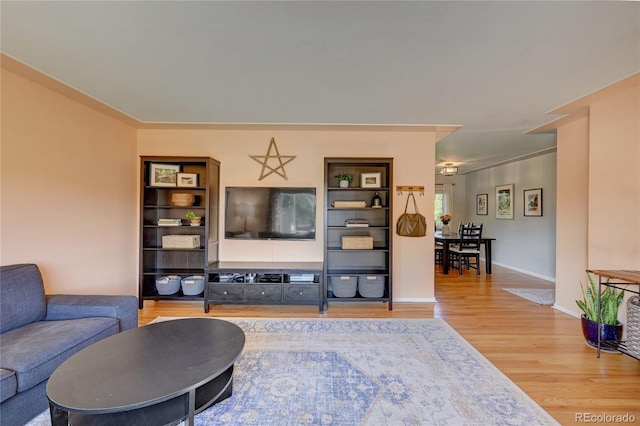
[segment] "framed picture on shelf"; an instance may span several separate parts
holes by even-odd
[[[151,163],[150,168],[150,186],[163,187],[175,187],[177,182],[177,173],[181,171],[180,165],[166,164],[155,163]]]
[[[381,172],[372,172],[370,173],[361,173],[361,188],[381,188]]]
[[[535,216],[539,217],[543,216],[543,209],[542,188],[538,188],[536,189],[532,189],[524,190],[524,216]]]
[[[496,219],[514,219],[514,184],[507,184],[505,185],[496,186],[495,196],[496,194]]]
[[[488,201],[488,194],[477,194],[476,199],[476,215],[488,215],[487,205]]]
[[[187,173],[177,172],[177,187],[198,187],[198,173]]]

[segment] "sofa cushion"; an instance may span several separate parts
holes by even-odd
[[[0,267],[0,334],[24,325],[43,320],[46,314],[46,301],[42,278],[38,267],[34,264],[19,264]]]
[[[59,365],[72,355],[82,349],[119,331],[118,319],[113,318],[101,317],[56,321],[39,321],[2,334],[0,349],[0,367],[6,369],[15,371],[17,380],[17,391],[21,392],[47,379]]]
[[[138,298],[134,296],[102,295],[50,295],[46,297],[47,301],[47,309],[46,320],[59,320],[84,318],[102,316],[119,318],[120,332],[138,326]]]
[[[6,400],[17,393],[17,381],[16,376],[14,371],[9,370],[0,368],[0,403]]]

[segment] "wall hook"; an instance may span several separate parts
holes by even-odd
[[[409,192],[411,195],[414,191],[420,193],[418,194],[422,196],[425,195],[425,191],[424,186],[420,185],[416,185],[410,186],[405,185],[401,186],[400,185],[396,187],[396,191],[398,192],[398,195],[403,195],[404,191]]]

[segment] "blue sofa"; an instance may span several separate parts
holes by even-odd
[[[70,356],[93,343],[122,331],[138,326],[138,301],[136,296],[61,295],[46,296],[40,271],[35,264],[20,264],[0,267],[0,424],[10,426],[24,425],[31,419],[48,408],[46,393],[46,384],[53,371]]]

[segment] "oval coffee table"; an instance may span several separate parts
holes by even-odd
[[[49,399],[52,425],[82,424],[101,425],[128,424],[151,424],[156,425],[175,424],[182,420],[192,425],[195,414],[232,395],[233,364],[240,355],[245,343],[245,335],[240,327],[227,321],[205,318],[192,318],[163,321],[123,332],[100,341],[76,353],[58,367],[51,376],[47,385],[47,394]]]

